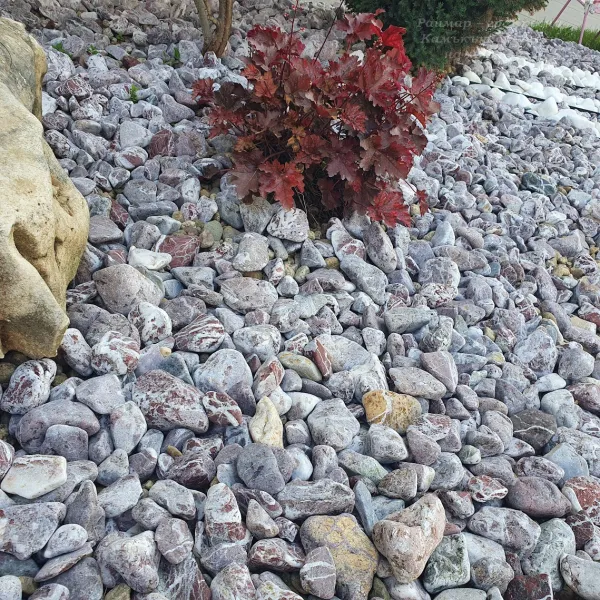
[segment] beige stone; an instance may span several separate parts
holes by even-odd
[[[270,399],[265,396],[257,403],[255,414],[250,421],[249,426],[249,432],[254,442],[283,448],[283,425],[276,407]]]
[[[373,542],[379,551],[389,562],[395,577],[399,583],[410,583],[421,575],[432,553],[442,540],[446,522],[444,509],[440,500],[434,494],[426,494],[422,498],[405,510],[390,515],[375,524],[373,530]]]
[[[331,552],[337,573],[336,590],[338,596],[347,600],[367,600],[377,568],[378,556],[377,550],[352,515],[348,514],[344,514],[337,516],[310,516],[301,527],[300,532],[301,540],[306,553],[320,546],[326,546]]]
[[[382,424],[391,427],[401,434],[405,434],[408,427],[416,422],[421,415],[422,411],[421,405],[414,397],[385,390],[374,390],[365,394],[361,400],[365,409],[366,417],[369,424]]]
[[[89,219],[87,204],[61,167],[44,139],[41,121],[41,82],[47,68],[43,50],[25,31],[22,25],[7,19],[0,19],[0,296],[0,358],[9,350],[17,350],[31,357],[54,356],[68,324],[65,308],[66,287],[75,274],[87,239]]]

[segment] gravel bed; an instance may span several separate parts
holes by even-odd
[[[276,600],[311,599],[475,600],[600,599],[600,554],[600,273],[596,259],[600,244],[600,133],[572,116],[548,119],[501,100],[472,77],[555,86],[563,94],[600,99],[600,91],[573,87],[555,73],[533,75],[493,53],[599,71],[600,54],[514,27],[486,42],[487,56],[471,59],[443,82],[436,96],[441,107],[428,126],[429,145],[409,177],[415,187],[427,191],[433,211],[414,218],[414,227],[387,228],[362,216],[315,225],[299,207],[289,212],[265,201],[241,205],[227,176],[234,136],[210,138],[205,116],[190,94],[196,79],[247,84],[241,72],[248,47],[244,37],[251,24],[282,22],[285,5],[267,6],[263,1],[237,6],[230,53],[221,60],[201,53],[201,33],[168,3],[151,2],[111,14],[100,8],[73,17],[73,8],[54,9],[59,29],[46,29],[49,8],[27,16],[47,54],[49,69],[44,81],[44,136],[90,207],[91,223],[88,245],[67,301],[71,323],[56,359],[30,360],[12,352],[0,364],[2,426],[0,438],[0,599],[8,600]],[[333,11],[321,6],[300,18],[309,52],[320,46]],[[339,40],[331,39],[323,54],[335,52]]]

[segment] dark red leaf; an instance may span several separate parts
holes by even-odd
[[[399,142],[397,137],[392,136],[386,132],[382,132],[361,140],[360,144],[362,148],[360,167],[366,171],[372,168],[379,177],[390,177],[399,179],[403,179],[407,177],[412,165],[412,156],[406,145]]]
[[[302,163],[306,165],[317,164],[321,163],[327,154],[325,150],[325,141],[321,137],[314,134],[309,134],[303,136],[300,140],[300,150],[297,155],[297,162]]]
[[[263,163],[260,167],[260,191],[263,196],[273,192],[275,200],[279,202],[283,207],[289,209],[294,207],[294,189],[300,193],[304,191],[304,177],[292,162],[283,164],[276,160]]]
[[[338,23],[338,28],[342,31],[347,33],[346,42],[351,45],[358,41],[369,40],[374,36],[380,36],[382,30],[383,24],[374,14],[368,13],[360,13],[353,16],[344,16],[343,20]]]
[[[342,179],[352,183],[357,180],[358,168],[358,153],[353,149],[350,141],[344,141],[334,138],[330,146],[327,150],[329,157],[329,161],[327,167],[327,172],[330,177],[338,176]]]
[[[203,104],[208,103],[213,100],[214,96],[213,91],[213,80],[209,79],[200,79],[195,81],[192,87],[192,97],[198,102]]]
[[[352,103],[348,103],[341,112],[340,118],[345,125],[354,130],[363,133],[367,130],[365,126],[367,119],[367,115],[360,107]]]
[[[264,98],[271,99],[275,94],[277,90],[277,86],[273,80],[272,72],[268,71],[260,77],[256,79],[254,86],[254,93],[257,98],[264,99]]]
[[[237,194],[240,199],[246,198],[250,193],[259,191],[259,175],[258,171],[264,160],[262,154],[258,149],[253,151],[234,156],[234,168],[229,173],[230,180],[236,187]]]
[[[412,225],[409,210],[404,204],[404,199],[402,194],[398,191],[393,191],[383,190],[375,196],[371,205],[368,209],[369,216],[374,220],[383,222],[387,225],[392,227],[399,223],[408,226]]]
[[[394,48],[398,49],[404,52],[404,46],[403,37],[406,32],[406,28],[399,27],[394,25],[390,25],[382,32],[381,37],[382,44],[387,47]]]
[[[429,211],[429,207],[427,197],[427,193],[422,190],[418,190],[417,195],[419,202],[419,208],[421,216],[425,215]]]

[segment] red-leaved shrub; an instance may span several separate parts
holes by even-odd
[[[337,59],[324,64],[318,58],[301,57],[304,46],[294,29],[289,34],[277,28],[256,26],[247,34],[252,51],[243,74],[252,84],[248,91],[238,84],[225,83],[213,94],[211,80],[199,80],[194,86],[194,95],[199,101],[211,106],[209,117],[213,135],[232,131],[238,138],[232,158],[234,166],[229,175],[241,200],[251,203],[253,194],[270,195],[288,209],[301,196],[307,205],[328,210],[359,211],[387,224],[410,223],[410,215],[397,181],[407,178],[415,156],[423,151],[427,141],[423,129],[429,115],[438,107],[432,100],[437,76],[423,69],[411,78],[411,64],[404,51],[402,28],[391,26],[384,30],[381,21],[374,14],[360,14],[340,20],[336,25],[345,32],[345,47]],[[365,41],[366,50],[352,53],[352,45]],[[425,197],[420,196],[421,210],[426,207]]]

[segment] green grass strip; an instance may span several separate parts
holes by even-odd
[[[549,23],[544,22],[532,25],[532,29],[544,33],[547,38],[554,39],[558,38],[565,41],[578,43],[580,34],[580,28],[562,25],[552,25]],[[600,51],[600,36],[596,37],[598,31],[594,30],[585,30],[583,41],[583,45],[589,48]]]

